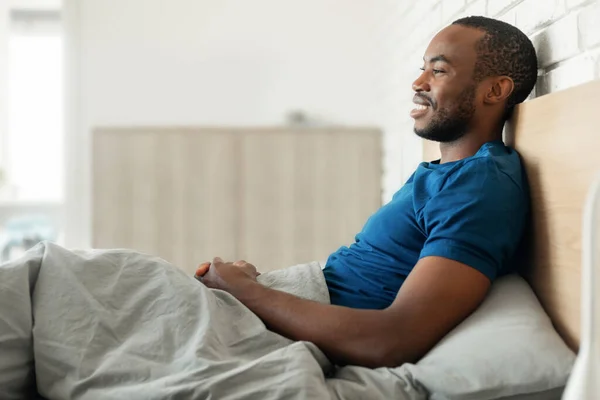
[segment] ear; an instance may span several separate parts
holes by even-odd
[[[506,76],[500,76],[493,78],[484,97],[484,103],[492,105],[498,103],[505,102],[512,93],[514,89],[514,81],[510,77]]]

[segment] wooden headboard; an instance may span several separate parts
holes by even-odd
[[[532,220],[525,244],[528,256],[524,258],[523,274],[528,280],[565,342],[574,349],[578,348],[580,336],[580,297],[582,214],[586,196],[594,177],[600,170],[600,132],[599,126],[600,81],[595,81],[580,86],[538,98],[520,105],[507,127],[505,141],[520,153],[527,173],[531,191]],[[426,142],[424,146],[424,157],[427,161],[439,158],[438,143]]]

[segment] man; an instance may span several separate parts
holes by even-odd
[[[420,137],[440,142],[441,160],[422,163],[393,199],[370,218],[351,246],[343,247],[329,257],[324,273],[333,305],[319,304],[264,287],[256,282],[256,268],[247,262],[225,263],[219,258],[199,268],[197,275],[207,286],[228,291],[262,319],[269,328],[292,339],[313,342],[335,362],[370,367],[395,366],[420,359],[445,335],[478,307],[495,277],[511,271],[511,259],[522,235],[528,207],[527,189],[518,155],[502,143],[502,129],[514,106],[526,99],[536,83],[537,61],[533,45],[522,32],[506,23],[483,17],[469,17],[456,21],[435,36],[426,50],[421,74],[413,84],[415,109],[410,112],[415,121],[414,130]]]

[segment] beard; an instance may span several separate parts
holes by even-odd
[[[471,85],[464,90],[457,98],[456,103],[458,106],[454,111],[447,108],[443,108],[436,110],[434,115],[428,125],[421,129],[414,128],[414,132],[420,137],[428,140],[445,143],[452,142],[461,138],[467,133],[469,125],[475,111],[474,102],[476,85]]]

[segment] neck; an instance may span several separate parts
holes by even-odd
[[[487,135],[481,135],[480,131],[478,135],[476,131],[469,132],[459,139],[451,142],[444,143],[440,143],[441,163],[457,161],[475,155],[482,145],[493,140],[502,140],[502,126],[499,129],[492,131]]]

